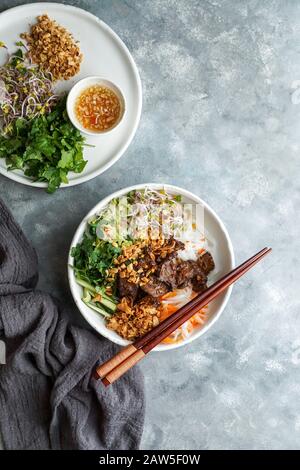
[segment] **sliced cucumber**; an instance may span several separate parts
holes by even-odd
[[[76,277],[76,282],[83,287],[87,289],[91,292],[95,294],[97,294],[98,293],[96,289],[91,285],[87,282],[78,277]]]
[[[105,293],[104,289],[100,287],[95,288],[87,282],[78,277],[76,277],[76,279],[77,283],[83,287],[83,296],[82,300],[86,303],[90,305],[92,303],[92,305],[96,307],[94,308],[99,308],[91,302],[92,297],[98,294],[102,297],[100,302],[101,304],[112,312],[116,312],[117,305],[115,301]]]
[[[96,289],[97,293],[98,293],[103,297],[112,302],[117,303],[117,299],[115,297],[107,295],[104,288],[102,287],[96,287]]]
[[[105,297],[101,294],[100,294],[102,298],[100,303],[104,305],[106,307],[113,312],[115,312],[117,307],[115,303],[111,300],[109,298]]]
[[[107,299],[109,302],[114,303],[114,298],[107,295],[103,287],[93,287],[92,285],[78,277],[76,277],[76,279],[77,283],[92,293],[96,294],[100,294],[102,298]]]
[[[92,296],[91,295],[90,291],[85,287],[84,286],[83,292],[83,296],[82,300],[85,302],[87,302],[91,301]]]
[[[86,305],[98,313],[107,318],[110,318],[111,316],[105,309],[97,306],[92,302],[86,301],[83,300]]]

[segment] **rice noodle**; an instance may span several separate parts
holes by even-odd
[[[167,343],[176,343],[188,337],[196,327],[202,326],[206,322],[208,310],[208,307],[204,307],[190,319],[172,333],[167,339],[162,342]],[[171,293],[167,294],[162,300],[162,304],[166,311],[168,310],[168,306],[177,307],[175,311],[183,306],[192,299],[194,295],[191,287],[187,287],[183,289],[176,289]]]

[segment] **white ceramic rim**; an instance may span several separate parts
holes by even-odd
[[[79,225],[74,235],[70,246],[68,260],[68,279],[71,292],[74,300],[81,314],[90,325],[99,334],[118,345],[124,346],[130,343],[120,337],[120,341],[112,339],[103,332],[99,332],[94,326],[87,315],[81,309],[82,300],[75,293],[74,286],[77,285],[75,279],[74,272],[71,266],[73,266],[73,259],[71,255],[71,248],[77,243],[78,233],[81,231],[83,224],[86,225],[88,219],[94,215],[112,199],[119,197],[133,190],[142,189],[146,187],[157,189],[163,188],[176,191],[188,198],[202,205],[215,219],[218,222],[220,229],[225,237],[230,258],[230,269],[233,269],[235,262],[234,252],[231,240],[227,230],[220,218],[210,206],[199,197],[187,190],[177,186],[168,184],[150,183],[143,183],[118,190],[99,201],[88,213],[83,219]],[[180,343],[159,345],[154,348],[153,351],[167,351],[181,347],[186,345],[197,339],[209,330],[218,319],[224,310],[227,304],[231,294],[233,286],[230,286],[227,290],[221,305],[213,318],[199,330],[189,337]]]
[[[66,107],[68,116],[74,127],[75,127],[81,132],[87,135],[97,136],[101,137],[103,135],[111,132],[115,130],[121,122],[125,115],[126,109],[126,104],[123,92],[114,82],[104,77],[98,76],[88,76],[76,82],[70,90],[67,97]],[[119,100],[121,109],[120,114],[117,120],[113,126],[107,129],[100,131],[92,131],[85,128],[81,125],[75,114],[74,109],[75,103],[81,92],[97,84],[102,85],[114,92]],[[90,84],[87,82],[91,82]]]
[[[36,3],[31,3],[10,8],[0,13],[0,18],[3,19],[8,14],[14,11],[16,15],[20,15],[22,9],[26,10],[27,8],[35,6],[40,8],[44,11],[50,6],[54,6],[57,8],[72,10],[77,13],[88,17],[99,23],[103,29],[106,29],[109,34],[113,37],[123,51],[131,65],[137,82],[137,87],[138,93],[137,97],[138,101],[138,111],[130,134],[129,134],[126,142],[113,158],[99,169],[90,174],[81,176],[73,180],[70,180],[68,184],[62,183],[59,189],[67,188],[81,184],[90,180],[98,176],[103,173],[119,160],[126,151],[131,143],[136,133],[140,120],[142,108],[142,86],[140,76],[136,65],[132,56],[124,42],[121,39],[108,25],[95,15],[81,8],[71,5],[52,2],[38,2]],[[22,184],[36,188],[47,188],[47,183],[41,182],[34,182],[18,174],[0,167],[0,174],[12,180]]]

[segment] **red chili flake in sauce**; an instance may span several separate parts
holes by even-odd
[[[114,126],[120,117],[121,109],[120,101],[116,93],[109,88],[101,85],[93,85],[82,92],[77,99],[75,103],[75,113],[78,120],[85,129],[93,131],[104,131]]]

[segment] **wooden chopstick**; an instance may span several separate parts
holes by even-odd
[[[95,378],[101,378],[104,384],[108,385],[112,383],[116,380],[141,359],[158,344],[191,317],[205,305],[206,305],[244,274],[267,254],[272,250],[269,248],[265,248],[258,253],[224,276],[205,291],[197,296],[157,326],[133,343],[123,349],[115,356],[98,367],[95,372]]]
[[[112,358],[107,361],[98,367],[95,372],[95,376],[97,379],[105,377],[108,373],[133,354],[139,349],[143,348],[144,345],[156,336],[156,329],[153,329],[137,340],[133,343],[124,348]],[[199,299],[199,295],[172,315],[159,324],[160,328],[165,329],[179,317],[182,315],[182,312],[189,310],[193,305]],[[231,275],[239,273],[263,254],[269,250],[265,248],[236,268],[230,272]],[[218,289],[222,283],[227,281],[228,273],[210,287],[210,288],[200,295],[207,295],[215,289]]]
[[[222,277],[202,293],[198,294],[197,296],[175,312],[158,325],[157,329],[161,324],[161,329],[166,329],[185,313],[199,303],[200,297],[205,301],[206,296],[209,297],[216,290],[220,289],[223,283],[227,283],[226,287],[228,287],[228,277],[236,275],[241,272],[247,272],[243,270],[248,268],[248,266],[252,267],[253,263],[256,259],[261,259],[261,255],[262,256],[271,249],[265,248],[259,252],[255,255],[237,267],[227,274]],[[136,349],[142,348],[157,335],[156,331],[152,330],[145,334],[143,337],[139,338],[133,343]]]

